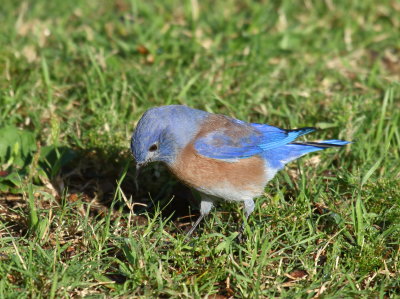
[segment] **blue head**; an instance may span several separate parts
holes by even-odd
[[[146,111],[140,120],[131,138],[131,149],[138,167],[153,161],[159,161],[168,164],[173,163],[179,150],[188,144],[197,132],[201,121],[209,114],[206,112],[179,105],[171,105],[152,108]]]

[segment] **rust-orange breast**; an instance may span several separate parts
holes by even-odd
[[[238,189],[251,190],[256,192],[261,191],[264,186],[265,181],[264,164],[262,159],[257,156],[239,160],[235,162],[230,162],[208,158],[198,154],[194,148],[192,143],[191,143],[183,149],[179,155],[175,163],[170,167],[172,172],[180,179],[190,186],[203,189],[212,188],[224,184],[228,184]]]

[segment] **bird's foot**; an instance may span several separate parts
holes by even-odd
[[[239,244],[243,244],[247,239],[247,238],[245,234],[245,230],[244,223],[239,227],[238,232],[238,234],[236,238],[236,240],[237,240]]]

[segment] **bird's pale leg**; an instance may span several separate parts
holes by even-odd
[[[186,237],[189,237],[195,230],[204,217],[209,214],[213,206],[213,200],[210,198],[204,195],[201,195],[200,214],[199,218],[196,221],[192,227],[187,234]]]
[[[254,211],[255,207],[254,201],[251,199],[249,200],[245,200],[244,203],[244,211],[246,220],[249,218],[250,214]],[[241,228],[239,229],[239,233],[238,238],[241,243],[243,241],[243,237],[245,226],[245,222],[243,222]]]

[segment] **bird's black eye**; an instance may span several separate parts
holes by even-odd
[[[154,144],[150,146],[148,150],[151,152],[153,152],[157,150],[158,148],[157,144]]]

